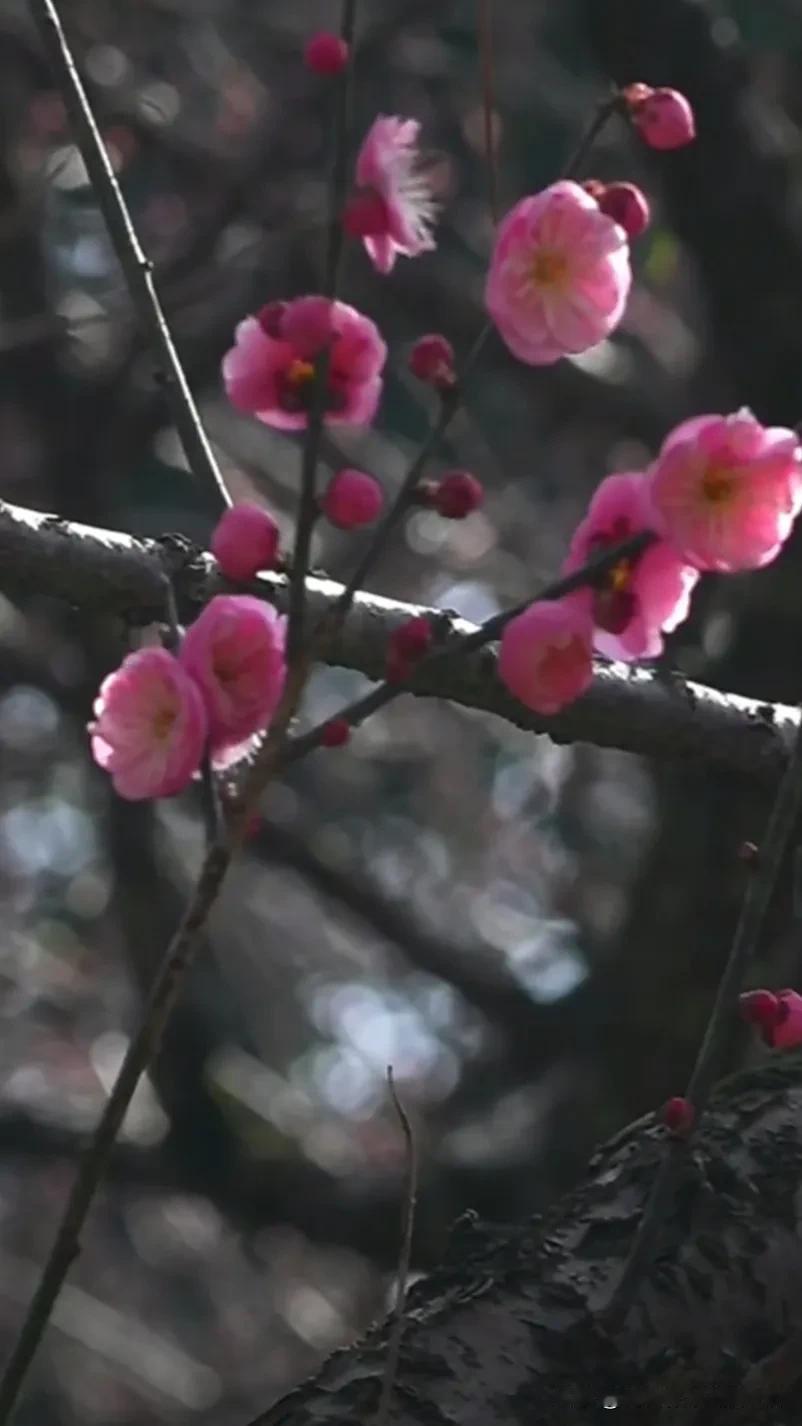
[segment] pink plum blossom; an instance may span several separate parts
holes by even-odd
[[[330,424],[368,424],[373,420],[382,389],[382,371],[388,351],[375,324],[351,306],[319,296],[307,296],[285,303],[270,303],[259,315],[246,317],[236,328],[235,344],[224,356],[222,370],[227,394],[235,407],[278,429],[303,430],[308,423],[317,364],[327,346],[330,350],[325,418]]]
[[[788,428],[764,428],[747,409],[728,416],[706,415],[684,422],[669,435],[648,474],[654,526],[676,548],[681,558],[700,569],[730,572],[761,567],[773,560],[790,534],[793,522],[802,505],[802,454],[796,434]]]
[[[802,996],[792,989],[785,989],[777,992],[778,1012],[776,1022],[765,1029],[765,1037],[768,1044],[775,1049],[790,1049],[802,1044]]]
[[[207,721],[202,696],[177,659],[164,648],[148,647],[128,655],[117,669],[102,682],[94,707],[95,721],[89,725],[93,758],[110,775],[116,792],[130,801],[175,794],[187,786],[201,762],[207,734]]]
[[[214,753],[223,753],[232,745],[242,744],[268,726],[282,693],[285,676],[285,620],[269,605],[250,595],[219,595],[212,599],[186,633],[179,654],[181,664],[200,689],[207,711],[211,746]]]
[[[510,621],[503,632],[498,664],[499,676],[509,691],[524,705],[543,715],[551,716],[576,699],[588,688],[592,679],[592,622],[586,607],[573,596],[561,600],[536,602]]]
[[[377,270],[384,275],[391,271],[398,255],[413,257],[436,246],[431,231],[435,208],[430,184],[422,167],[417,146],[420,124],[415,120],[391,116],[378,116],[364,139],[357,157],[355,174],[357,190],[347,205],[344,216],[345,228],[354,236],[361,237],[367,252]]]
[[[663,647],[661,632],[673,630],[688,616],[690,595],[699,577],[698,570],[684,563],[672,545],[659,540],[637,556],[621,558],[593,587],[580,591],[578,597],[588,605],[595,626],[594,647],[607,658],[629,660],[658,657]],[[595,555],[649,528],[651,516],[649,486],[643,474],[613,474],[601,482],[593,497],[586,516],[574,532],[562,573],[572,573]]]
[[[630,288],[631,274],[627,237],[622,227],[599,209],[596,199],[573,181],[561,181],[517,203],[501,223],[491,260],[485,296],[488,310],[508,348],[523,361],[535,365],[550,364],[570,353],[581,353],[607,337],[620,321]]]
[[[273,517],[262,507],[250,502],[243,502],[228,508],[220,518],[212,536],[211,549],[224,575],[229,579],[243,582],[253,579],[257,571],[274,568],[278,551],[279,529]]]

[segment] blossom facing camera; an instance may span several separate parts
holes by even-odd
[[[273,568],[277,558],[279,533],[275,520],[264,508],[249,502],[244,502],[226,509],[214,530],[211,542],[211,549],[224,575],[233,581],[244,582],[253,579],[258,571]]]
[[[628,102],[633,124],[647,145],[657,150],[668,151],[683,147],[692,141],[696,134],[694,113],[690,101],[680,92],[670,88],[651,89],[647,86],[633,85]]]
[[[582,353],[609,335],[621,320],[631,285],[629,249],[624,228],[600,210],[598,202],[581,186],[566,179],[518,202],[501,223],[491,258],[486,290],[487,309],[504,342],[516,357],[532,365],[551,364],[566,355]]]
[[[269,605],[254,597],[246,595],[219,595],[212,599],[186,633],[179,654],[182,666],[199,688],[206,707],[212,751],[218,753],[245,743],[255,734],[268,727],[283,690],[286,671],[285,656],[285,620]]]
[[[234,345],[223,358],[222,371],[226,392],[234,407],[280,430],[302,430],[307,426],[315,389],[317,369],[324,350],[329,350],[324,417],[327,423],[365,425],[373,420],[382,390],[382,373],[388,350],[374,322],[346,304],[319,296],[307,296],[285,303],[270,303],[256,316],[246,317],[236,328]]]
[[[117,794],[132,801],[174,795],[187,787],[202,760],[207,732],[207,719],[201,694],[176,658],[164,648],[146,648],[128,655],[119,668],[103,681],[94,707],[95,721],[89,725],[92,755],[99,766],[110,774]]]
[[[381,485],[371,474],[354,469],[347,468],[335,473],[321,499],[321,509],[332,524],[343,530],[355,529],[372,523],[378,518],[383,504],[383,493]]]
[[[356,190],[346,206],[343,220],[347,233],[361,239],[374,266],[384,276],[391,271],[398,255],[413,257],[436,247],[431,230],[436,211],[430,182],[422,166],[418,146],[420,125],[417,121],[393,116],[378,116],[364,139],[358,154],[355,168]]]
[[[594,646],[604,657],[628,661],[657,657],[663,650],[662,632],[673,630],[688,617],[691,593],[699,577],[698,570],[683,561],[674,547],[660,539],[638,555],[624,557],[575,596],[586,606],[594,625]],[[561,572],[568,575],[586,564],[591,558],[651,527],[650,489],[643,474],[613,474],[601,482],[592,499],[586,516],[575,531]]]
[[[648,474],[653,520],[657,531],[676,548],[681,558],[701,570],[732,572],[763,567],[774,559],[789,535],[802,503],[802,454],[797,436],[791,429],[763,427],[747,409],[731,415],[706,415],[682,423],[669,435]]]
[[[535,602],[509,622],[502,635],[498,666],[499,675],[506,688],[523,704],[539,714],[552,716],[585,692],[592,680],[592,622],[586,608],[572,596],[560,600]]]

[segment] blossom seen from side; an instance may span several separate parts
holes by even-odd
[[[252,580],[258,571],[274,568],[278,552],[279,531],[276,522],[267,510],[251,502],[243,502],[232,506],[223,513],[212,535],[211,548],[223,574],[229,579],[241,582]]]
[[[207,735],[207,720],[202,695],[177,659],[164,648],[152,647],[132,652],[102,683],[94,707],[95,720],[89,725],[92,754],[98,765],[110,774],[116,792],[125,799],[136,800],[174,795],[187,787],[201,762]]]
[[[763,427],[747,409],[728,415],[706,415],[684,422],[669,435],[648,474],[654,527],[677,548],[681,558],[701,570],[732,572],[763,567],[775,558],[790,534],[796,516],[802,506],[802,453],[797,436],[791,429]]]
[[[234,346],[225,354],[222,367],[225,389],[234,407],[280,430],[301,430],[307,426],[313,398],[317,368],[325,350],[329,350],[324,419],[331,424],[366,425],[373,420],[382,391],[382,373],[388,350],[374,322],[350,306],[315,294],[284,303],[271,302],[259,314],[245,318],[236,328]]]
[[[673,546],[659,539],[636,556],[625,556],[578,595],[589,611],[594,623],[594,647],[607,658],[629,661],[657,657],[663,650],[662,633],[673,630],[688,617],[691,593],[699,577],[698,570],[683,561]],[[602,481],[592,499],[586,515],[574,532],[562,572],[567,575],[582,567],[594,556],[650,528],[651,515],[649,485],[640,473],[613,474]]]
[[[503,632],[498,663],[499,676],[507,689],[523,704],[541,715],[552,716],[585,692],[592,680],[592,621],[586,607],[572,595],[560,600],[536,602],[510,621]]]
[[[214,754],[224,754],[230,748],[247,742],[252,736],[268,727],[283,690],[286,672],[285,653],[285,620],[268,604],[250,595],[220,595],[213,598],[186,632],[179,655],[182,666],[200,689],[207,712],[211,748]]]
[[[377,270],[385,276],[391,271],[398,255],[413,257],[436,247],[431,229],[436,210],[430,182],[422,165],[418,145],[420,125],[416,120],[381,115],[373,122],[360,147],[355,167],[356,189],[345,209],[344,225],[351,235],[362,239],[367,253]]]
[[[535,365],[551,364],[566,355],[582,353],[610,335],[622,317],[632,281],[627,234],[615,220],[600,211],[597,201],[576,182],[559,181],[537,194],[520,200],[501,222],[491,259],[485,301],[490,315],[507,347],[522,361]]]

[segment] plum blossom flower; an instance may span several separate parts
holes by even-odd
[[[523,361],[535,365],[550,364],[570,353],[581,353],[607,337],[622,317],[631,283],[629,249],[624,228],[600,210],[596,199],[573,181],[561,181],[517,203],[501,223],[491,260],[485,296],[488,310],[508,348]]]
[[[794,1048],[802,1043],[802,996],[792,989],[784,989],[775,993],[762,989],[744,993],[740,997],[740,1008],[743,1018],[759,1030],[765,1043],[772,1048],[779,1049]]]
[[[746,408],[730,416],[706,415],[682,423],[668,436],[648,473],[654,528],[676,547],[682,559],[702,570],[729,572],[763,567],[777,556],[802,505],[802,453],[796,434],[788,428],[764,428]]]
[[[581,695],[592,682],[592,622],[587,609],[573,595],[559,600],[536,602],[510,621],[503,632],[498,664],[499,676],[509,691],[524,705],[543,715],[552,716]]]
[[[189,784],[202,759],[207,733],[207,721],[202,696],[177,659],[164,648],[148,647],[127,655],[120,667],[103,680],[94,707],[95,721],[89,725],[92,754],[99,766],[110,773],[115,790],[122,797],[132,800],[174,795]]]
[[[268,304],[258,315],[245,318],[236,329],[234,346],[225,354],[222,367],[225,389],[234,406],[271,426],[287,430],[303,430],[308,423],[318,362],[327,346],[330,352],[327,382],[325,420],[332,424],[369,424],[374,417],[382,389],[382,371],[388,350],[375,324],[351,306],[319,296],[306,296],[289,302]]]
[[[211,750],[219,756],[232,747],[245,743],[255,734],[268,726],[282,693],[285,676],[285,620],[269,605],[250,595],[220,595],[212,599],[186,633],[179,654],[182,667],[199,687],[207,711]]]
[[[594,625],[594,647],[607,658],[629,660],[658,657],[663,647],[661,632],[673,630],[688,616],[690,595],[699,577],[698,570],[683,562],[674,547],[660,539],[638,555],[622,558],[590,588],[580,591],[577,597],[588,606]],[[592,499],[586,516],[574,532],[562,573],[569,574],[606,549],[650,528],[651,510],[648,484],[643,474],[613,474],[601,482]]]
[[[421,165],[417,143],[420,127],[418,121],[394,116],[378,116],[364,138],[357,157],[355,173],[357,190],[345,208],[344,224],[350,235],[362,238],[366,250],[376,269],[384,275],[391,271],[399,254],[412,257],[435,247],[431,226],[436,210],[429,181]]]

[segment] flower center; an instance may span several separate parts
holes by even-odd
[[[532,265],[532,276],[536,285],[541,288],[556,288],[563,284],[567,275],[568,263],[564,255],[554,250],[545,249],[540,251],[535,255]]]
[[[177,715],[177,710],[173,707],[166,706],[155,714],[153,721],[153,733],[155,738],[160,741],[166,741],[173,729]]]
[[[624,557],[598,578],[594,592],[593,609],[595,623],[599,628],[616,635],[622,633],[635,616],[638,606],[638,599],[633,587],[637,560],[630,557]],[[598,553],[625,540],[633,533],[629,521],[624,518],[618,518],[609,529],[595,536],[591,543],[591,552]]]
[[[315,373],[315,367],[313,363],[303,359],[297,358],[292,360],[287,370],[286,379],[292,386],[299,387],[313,380]]]
[[[709,503],[719,505],[728,503],[736,493],[736,480],[735,471],[730,467],[712,464],[705,471],[702,482],[702,490],[704,497]]]

